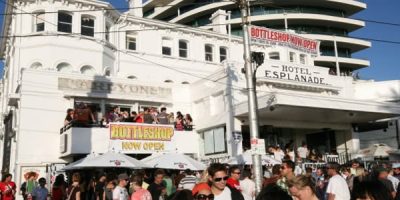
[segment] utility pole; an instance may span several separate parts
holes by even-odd
[[[249,27],[248,12],[248,0],[237,0],[237,2],[241,11],[243,32],[244,57],[245,65],[245,72],[246,82],[248,93],[248,105],[250,133],[251,137],[251,141],[257,141],[259,137],[259,131],[257,111],[257,105],[256,86],[253,80],[253,75],[254,71],[252,65],[249,35],[248,25]],[[256,191],[257,195],[261,191],[262,185],[262,173],[261,156],[255,153],[257,152],[252,152],[253,170],[253,175],[255,179]]]

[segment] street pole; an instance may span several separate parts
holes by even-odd
[[[244,56],[245,66],[245,73],[248,96],[249,123],[250,129],[251,141],[256,141],[259,137],[259,131],[257,111],[257,101],[255,84],[253,81],[253,73],[254,71],[252,66],[251,55],[248,26],[249,26],[248,13],[248,4],[247,0],[238,0],[238,5],[241,10],[243,33]],[[255,152],[252,152],[253,170],[253,176],[255,180],[256,190],[256,194],[260,193],[262,186],[262,173],[261,156]]]

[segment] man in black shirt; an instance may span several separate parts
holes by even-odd
[[[154,182],[149,185],[148,190],[151,194],[153,200],[159,200],[160,196],[162,196],[166,195],[166,188],[164,184],[163,183],[164,172],[161,170],[157,170],[154,174]]]
[[[98,182],[95,187],[95,189],[96,199],[100,200],[104,200],[103,196],[105,188],[105,183],[106,177],[105,175],[101,175]]]

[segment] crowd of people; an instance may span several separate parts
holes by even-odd
[[[93,177],[89,180],[85,179],[82,173],[73,173],[70,179],[70,184],[65,183],[65,177],[61,174],[56,177],[50,192],[46,187],[46,179],[40,178],[38,182],[30,177],[22,184],[20,189],[25,200],[45,200],[49,199],[56,200],[272,200],[359,200],[363,199],[374,200],[400,200],[400,184],[400,163],[381,163],[368,170],[355,160],[348,165],[340,165],[336,163],[329,163],[325,166],[315,169],[310,168],[298,175],[294,173],[296,166],[292,160],[285,160],[280,164],[275,165],[270,169],[265,169],[262,191],[256,196],[255,185],[249,166],[231,166],[219,163],[211,163],[208,168],[202,172],[194,172],[188,169],[184,171],[176,171],[156,169],[150,171],[138,170],[130,175],[123,173],[118,175],[108,174],[101,174],[97,177]],[[15,199],[17,189],[15,184],[12,180],[11,174],[5,174],[0,184],[1,200],[11,200]]]
[[[183,115],[179,110],[176,114],[176,118],[173,112],[167,114],[167,110],[164,106],[159,111],[157,108],[153,107],[144,108],[144,110],[138,113],[135,111],[130,112],[126,111],[121,111],[120,107],[116,106],[111,108],[104,116],[100,117],[98,112],[93,112],[91,108],[84,103],[79,103],[75,109],[68,109],[64,122],[64,125],[68,125],[71,124],[76,127],[87,127],[94,124],[98,124],[106,127],[108,123],[113,122],[129,122],[151,124],[173,124],[176,130],[180,131],[193,129],[193,120],[190,114]]]

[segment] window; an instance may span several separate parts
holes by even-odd
[[[110,68],[106,68],[104,72],[104,76],[110,77],[111,76],[111,72]]]
[[[93,37],[94,35],[94,21],[95,21],[93,17],[89,16],[82,16],[81,19],[81,34],[87,36]]]
[[[269,59],[274,60],[280,60],[280,57],[279,52],[272,52],[270,53],[269,54]]]
[[[293,52],[289,52],[289,61],[291,62],[295,62],[296,60],[296,54]]]
[[[206,44],[205,47],[205,60],[208,61],[212,62],[213,60],[213,46],[209,44]]]
[[[137,46],[136,48],[136,32],[132,31],[127,31],[126,34],[126,49],[132,50],[136,50]]]
[[[108,23],[106,23],[105,30],[105,40],[109,42],[110,40],[110,31],[111,25]]]
[[[81,74],[88,75],[95,75],[96,72],[95,69],[91,66],[86,65],[84,66],[80,69]]]
[[[179,40],[179,57],[183,58],[187,58],[188,56],[188,42],[184,40]]]
[[[72,67],[69,63],[63,62],[59,64],[58,64],[56,68],[57,68],[57,71],[62,72],[72,72]]]
[[[166,38],[162,38],[162,54],[164,55],[171,56],[172,54],[172,39]]]
[[[70,33],[72,32],[72,15],[64,12],[58,12],[58,24],[57,29],[59,32],[63,32]]]
[[[204,132],[203,134],[204,138],[204,152],[207,156],[208,155],[227,152],[226,151],[226,143],[225,136],[226,132],[225,127],[219,127]]]
[[[300,54],[300,63],[302,64],[306,64],[307,60],[307,58],[305,54]]]
[[[32,64],[30,68],[33,69],[40,69],[44,66],[39,62],[36,62]]]
[[[137,79],[137,77],[133,75],[131,75],[126,78],[130,79]]]
[[[221,47],[219,48],[220,58],[220,62],[222,62],[227,59],[227,48],[225,47]]]
[[[45,25],[44,20],[45,22],[45,16],[44,12],[40,12],[35,14],[35,30],[36,32],[40,32],[45,30]]]

